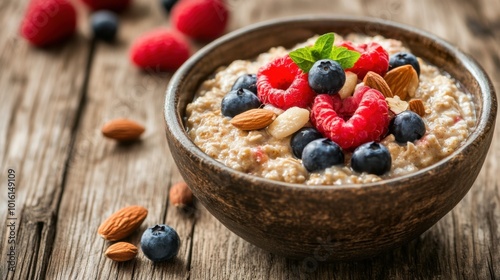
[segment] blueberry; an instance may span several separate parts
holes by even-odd
[[[389,64],[389,70],[391,70],[398,67],[406,65],[410,65],[414,68],[418,75],[419,77],[420,73],[420,66],[416,56],[411,53],[405,52],[398,52],[390,57]]]
[[[308,78],[309,86],[317,93],[328,93],[332,94],[337,93],[343,86],[345,82],[346,78],[345,73],[343,69],[338,62],[328,59],[323,59],[315,62],[310,70],[308,74]]]
[[[255,74],[246,74],[241,76],[237,79],[233,85],[231,90],[236,90],[240,88],[249,90],[255,94],[257,94],[257,85],[256,87],[257,78]]]
[[[312,141],[304,147],[302,154],[302,161],[305,168],[310,172],[320,171],[331,166],[345,163],[344,162],[344,155],[342,150],[339,145],[329,139],[325,138],[321,138]]]
[[[113,12],[102,10],[103,11],[98,11],[92,14],[91,20],[91,24],[94,36],[96,39],[100,39],[106,41],[111,41],[115,38],[118,28],[118,17]]]
[[[151,260],[155,262],[159,262],[164,261],[171,259],[176,256],[179,250],[180,246],[180,239],[176,231],[172,228],[167,225],[162,224],[160,225],[156,225],[153,227],[146,229],[141,238],[141,248],[145,256]]]
[[[390,170],[392,162],[391,155],[388,149],[383,145],[379,143],[373,142],[370,142],[363,144],[355,149],[352,155],[351,162],[351,166],[355,171],[360,173],[364,172],[377,175],[382,175]]]
[[[229,117],[233,117],[245,111],[256,108],[260,107],[261,103],[257,96],[252,92],[246,89],[240,89],[230,91],[222,100],[221,105],[221,110],[223,115]]]
[[[170,13],[175,4],[179,1],[177,0],[160,0],[162,6],[168,14],[169,13]]]
[[[323,138],[322,134],[319,131],[312,127],[306,127],[308,128],[303,128],[296,132],[292,137],[290,143],[294,156],[300,159],[302,158],[302,154],[303,150],[307,144],[314,140],[321,138]]]
[[[407,110],[395,116],[391,121],[389,127],[389,132],[393,134],[397,142],[402,143],[412,142],[419,139],[426,133],[426,129],[425,124],[421,117],[417,114],[412,111]]]

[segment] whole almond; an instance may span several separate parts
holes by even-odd
[[[145,128],[141,125],[129,119],[119,118],[120,119],[115,119],[108,122],[102,126],[101,131],[104,136],[118,141],[123,142],[138,140],[143,132],[145,131]]]
[[[177,207],[183,207],[191,205],[193,201],[193,194],[186,183],[184,182],[179,182],[171,186],[169,193],[169,200],[171,204]]]
[[[393,69],[385,74],[384,78],[391,90],[393,94],[399,96],[401,100],[405,100],[409,97],[413,97],[417,88],[419,84],[419,80],[418,75],[414,69],[411,65],[405,65]]]
[[[276,117],[275,113],[269,110],[261,109],[250,109],[233,117],[230,122],[234,126],[242,130],[256,130],[264,128],[271,124]]]
[[[105,239],[111,241],[115,241],[120,240],[128,236],[138,228],[146,218],[148,213],[147,209],[141,206],[135,205],[133,206],[129,206],[121,209],[116,212],[103,222],[98,229],[98,233]]]
[[[409,101],[409,109],[417,114],[422,117],[425,115],[425,108],[424,104],[421,99],[413,99]]]
[[[348,71],[345,72],[346,78],[345,83],[338,93],[342,100],[352,95],[357,84],[357,76],[355,73]]]
[[[408,106],[408,102],[405,101],[400,99],[399,96],[395,96],[392,98],[386,98],[386,101],[389,107],[390,111],[391,111],[395,114],[398,114],[408,109],[409,105]]]
[[[392,98],[394,96],[389,86],[382,76],[372,71],[369,71],[365,76],[363,80],[364,84],[365,85],[369,87],[377,90],[381,92],[384,96],[384,97],[388,97]]]
[[[126,242],[117,242],[108,247],[106,251],[105,252],[106,257],[110,258],[110,259],[118,262],[122,262],[134,259],[138,252],[138,248],[134,245],[130,243]]]

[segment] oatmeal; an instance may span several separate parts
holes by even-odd
[[[344,164],[336,164],[318,171],[309,172],[300,159],[293,155],[290,136],[279,139],[271,136],[267,129],[245,131],[237,128],[230,123],[231,119],[221,114],[221,102],[238,78],[246,74],[256,74],[259,69],[275,59],[286,56],[290,51],[282,47],[275,47],[260,55],[254,60],[236,60],[226,67],[222,67],[216,71],[215,75],[204,82],[199,89],[192,103],[188,104],[186,112],[188,133],[193,142],[208,155],[229,167],[239,171],[269,179],[292,183],[302,183],[312,185],[360,183],[373,182],[414,172],[435,163],[452,153],[467,139],[475,124],[475,110],[471,95],[460,89],[454,79],[423,60],[418,59],[420,74],[418,78],[418,87],[406,100],[418,99],[422,101],[426,112],[421,117],[425,124],[425,134],[419,139],[405,143],[398,143],[392,133],[384,133],[379,142],[388,149],[391,159],[390,170],[382,175],[377,175],[354,171],[350,164],[352,153],[351,147],[344,149]],[[400,41],[384,38],[380,36],[370,37],[350,34],[344,38],[337,37],[337,41],[346,40],[357,44],[371,42],[375,42],[384,48],[389,55],[407,50]],[[284,111],[274,106],[265,105],[265,109],[271,109],[278,115]],[[317,40],[316,36],[297,47],[312,45]],[[305,126],[311,126],[313,122],[308,122]]]

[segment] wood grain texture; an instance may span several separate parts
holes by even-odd
[[[168,156],[169,152],[164,139],[162,115],[162,104],[164,93],[168,80],[168,75],[138,70],[128,61],[128,52],[131,41],[141,34],[163,24],[165,20],[162,10],[157,8],[157,1],[135,1],[134,5],[121,16],[121,25],[116,44],[96,43],[88,85],[87,99],[76,138],[75,147],[68,170],[68,180],[61,204],[61,212],[66,214],[58,216],[58,224],[55,242],[47,273],[47,279],[106,279],[114,277],[118,279],[172,279],[173,276],[186,278],[188,273],[188,260],[193,219],[180,213],[167,203],[168,189],[171,184],[181,179]],[[175,228],[183,241],[179,256],[174,262],[154,265],[141,253],[135,260],[124,263],[116,263],[106,258],[103,253],[110,244],[97,235],[97,228],[106,217],[122,207],[135,204],[146,207],[149,211],[148,216],[141,227],[128,240],[139,247],[141,234],[145,229],[159,223],[166,223]],[[126,117],[141,124],[146,128],[141,141],[127,145],[119,144],[102,136],[100,132],[101,126],[110,119]]]
[[[0,19],[2,26],[2,34],[0,38],[0,65],[2,73],[0,77],[0,111],[2,116],[0,120],[0,179],[2,187],[0,218],[2,222],[0,237],[0,250],[1,254],[0,275],[2,279],[41,279],[45,274],[54,238],[56,218],[64,183],[65,167],[71,144],[85,77],[85,67],[89,45],[79,33],[65,43],[45,49],[34,48],[18,36],[18,29],[28,1],[3,1],[0,8]],[[7,171],[11,167],[16,173],[16,198],[15,202],[16,244],[17,263],[15,272],[7,271],[6,252],[12,244],[8,243],[6,226],[7,202]]]
[[[27,1],[0,1],[0,22],[3,29],[0,35],[0,148],[0,186],[5,186],[7,167],[16,169],[18,183],[16,212],[21,226],[17,231],[18,261],[16,274],[5,273],[6,230],[0,226],[0,279],[323,279],[500,279],[500,180],[498,176],[500,153],[498,122],[490,152],[479,176],[471,190],[458,206],[431,229],[407,245],[373,259],[357,262],[322,264],[320,258],[294,261],[270,254],[247,243],[226,229],[202,207],[193,212],[184,214],[168,204],[168,186],[181,179],[171,158],[164,138],[162,109],[163,95],[170,76],[138,71],[128,63],[128,45],[138,35],[156,26],[168,26],[168,20],[155,0],[135,0],[132,8],[120,17],[122,23],[118,42],[112,45],[98,43],[88,58],[91,47],[87,25],[87,13],[80,9],[80,30],[78,35],[66,44],[45,50],[31,48],[16,35]],[[476,59],[489,74],[496,89],[500,89],[500,2],[496,0],[465,1],[459,0],[432,1],[378,0],[318,0],[314,1],[300,0],[253,1],[227,0],[232,12],[230,30],[263,20],[286,16],[312,13],[374,16],[412,25],[438,35],[456,45]],[[103,254],[108,244],[95,233],[101,221],[118,209],[128,204],[140,204],[149,209],[149,215],[142,227],[128,240],[139,245],[140,234],[145,228],[159,222],[165,222],[176,228],[182,239],[180,255],[174,262],[154,265],[140,251],[138,258],[131,262],[118,264],[106,259]],[[124,146],[103,138],[98,129],[106,121],[124,115],[145,125],[146,131],[141,142]],[[0,195],[0,208],[6,206],[6,196],[4,190]],[[6,212],[3,208],[0,212],[0,221],[5,222]],[[92,62],[88,77],[85,69],[88,61]]]

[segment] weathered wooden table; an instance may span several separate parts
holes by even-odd
[[[457,207],[418,239],[401,248],[369,260],[346,263],[316,263],[288,260],[255,247],[231,233],[200,206],[192,215],[183,214],[167,203],[169,185],[182,179],[169,154],[164,134],[162,107],[165,90],[171,74],[158,74],[138,71],[128,61],[128,49],[132,40],[142,33],[158,26],[169,26],[168,17],[161,9],[158,0],[136,0],[131,8],[120,16],[122,26],[116,44],[93,43],[88,29],[88,12],[79,5],[79,34],[65,44],[47,49],[32,48],[16,34],[28,0],[2,0],[0,4],[0,187],[0,225],[1,279],[282,279],[308,278],[313,279],[430,279],[500,279],[500,181],[499,177],[500,137],[498,126],[489,155],[479,176],[469,193]],[[500,0],[456,1],[353,0],[335,1],[329,0],[259,1],[228,0],[232,14],[230,31],[257,21],[291,15],[319,13],[373,16],[413,25],[441,36],[472,55],[489,72],[497,91],[500,87]],[[117,264],[102,255],[108,244],[95,233],[101,221],[119,208],[132,204],[141,204],[150,210],[141,231],[148,225],[164,222],[176,228],[182,239],[182,246],[176,261],[153,265],[141,252],[135,260]],[[102,137],[100,127],[106,120],[124,116],[140,121],[147,129],[142,141],[132,145],[122,146]],[[8,185],[9,169],[15,172],[15,200],[8,205]],[[15,272],[8,271],[8,259],[15,260]],[[14,237],[16,242],[14,259],[9,255]],[[138,232],[129,241],[138,244],[141,236]]]

